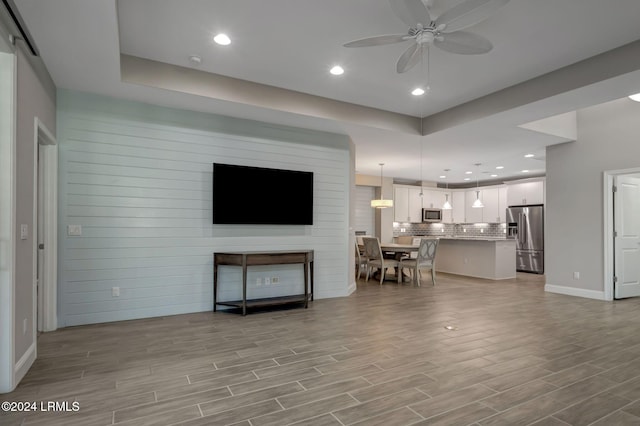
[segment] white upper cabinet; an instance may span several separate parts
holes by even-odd
[[[506,193],[503,188],[497,187],[482,187],[479,189],[467,190],[465,193],[465,216],[464,220],[458,223],[497,223],[504,222],[503,216],[505,215],[504,210],[501,204],[501,191],[504,198],[502,202],[506,202]],[[476,192],[478,191],[479,198],[485,207],[479,208],[473,208],[472,206],[476,199]]]
[[[394,222],[406,222],[415,223],[422,222],[422,197],[420,196],[421,188],[413,186],[394,185]]]
[[[506,221],[506,208],[508,207],[508,203],[507,198],[508,188],[505,186],[503,186],[499,188],[499,223],[505,223]]]
[[[482,199],[484,206],[482,210],[482,221],[488,223],[496,223],[500,222],[499,213],[500,209],[499,202],[499,188],[496,187],[492,188],[486,188],[481,190]]]
[[[484,204],[483,197],[483,191],[474,189],[472,190],[467,190],[465,193],[465,223],[479,223],[483,222],[483,212],[484,208],[476,208],[472,207],[472,206],[476,199],[476,191],[478,191],[478,197]]]
[[[445,198],[444,193],[438,190],[423,188],[423,208],[442,208],[443,203]]]
[[[452,191],[450,201],[452,205],[452,217],[451,219],[452,223],[465,223],[465,215],[466,211],[465,204],[465,195],[466,195],[464,191]]]
[[[535,181],[531,181],[508,184],[507,199],[508,206],[510,206],[540,204],[544,203],[544,180],[539,180]]]

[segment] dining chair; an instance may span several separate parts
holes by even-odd
[[[410,268],[412,279],[415,285],[420,286],[421,274],[421,269],[431,269],[432,282],[435,287],[436,282],[435,277],[435,259],[439,240],[431,238],[421,238],[416,258],[409,258],[401,259],[399,269],[401,271],[405,268]]]
[[[397,268],[399,264],[398,260],[385,258],[384,259],[379,240],[374,237],[363,237],[364,249],[365,256],[367,259],[367,269],[366,280],[368,282],[372,268],[378,268],[380,271],[380,285],[382,285],[387,268]]]
[[[367,261],[363,253],[361,253],[361,249],[359,245],[357,240],[356,239],[355,245],[355,249],[356,269],[357,279],[360,279],[362,271],[362,270],[367,268]]]

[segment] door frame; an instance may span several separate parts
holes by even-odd
[[[33,320],[35,337],[37,331],[53,331],[57,329],[57,200],[58,162],[58,147],[56,139],[40,119],[35,116],[34,123],[34,200],[32,241],[33,239],[33,256],[34,316]],[[38,208],[42,208],[44,228],[44,251],[45,255],[41,277],[41,296],[38,295],[37,287],[38,275]],[[39,161],[44,163],[43,196],[43,206],[38,206]],[[38,153],[42,154],[38,160]]]
[[[614,259],[614,214],[614,204],[613,189],[615,177],[625,175],[636,174],[640,174],[640,167],[636,168],[625,169],[604,171],[603,178],[604,183],[603,186],[603,206],[604,232],[603,236],[604,246],[604,275],[603,279],[604,285],[604,300],[610,301],[614,300],[614,284],[613,280],[615,268]]]

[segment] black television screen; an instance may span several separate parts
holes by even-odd
[[[311,225],[313,221],[313,172],[277,169],[213,163],[213,224],[260,224],[283,225]]]

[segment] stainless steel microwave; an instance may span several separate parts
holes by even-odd
[[[425,222],[441,222],[442,220],[442,209],[434,208],[423,208],[422,211],[422,221]]]

